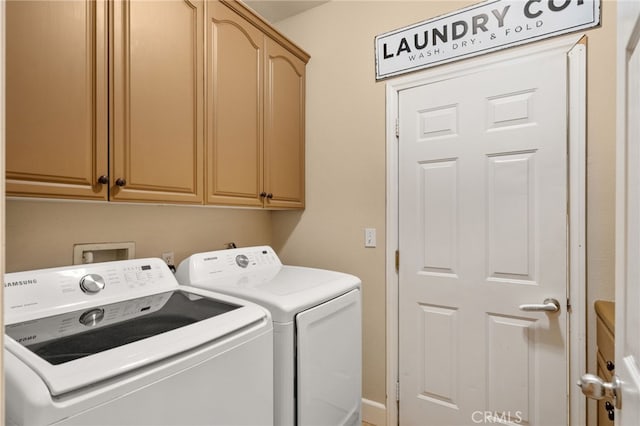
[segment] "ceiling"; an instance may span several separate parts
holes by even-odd
[[[274,23],[289,17],[303,12],[312,8],[328,2],[328,0],[321,1],[315,0],[292,0],[288,1],[274,0],[250,0],[243,2],[246,4],[257,12],[270,23]]]

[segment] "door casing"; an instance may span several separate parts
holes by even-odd
[[[586,35],[571,35],[504,51],[431,69],[389,82],[386,86],[386,161],[387,165],[386,247],[386,397],[385,403],[386,425],[398,425],[398,406],[396,398],[398,394],[398,310],[399,277],[396,268],[396,251],[399,246],[399,219],[398,138],[396,134],[399,112],[399,92],[454,76],[462,76],[494,63],[547,50],[563,51],[567,54],[569,79],[568,110],[572,112],[568,118],[568,167],[569,239],[568,292],[572,308],[569,320],[569,376],[567,380],[569,420],[571,426],[586,425],[586,401],[577,387],[573,385],[587,368],[586,321],[586,94]]]

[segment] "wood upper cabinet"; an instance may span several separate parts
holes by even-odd
[[[111,201],[148,201],[190,203],[203,203],[204,87],[204,34],[203,30],[204,4],[202,0],[154,1],[119,1],[113,2],[112,60],[111,79],[112,96],[111,111],[112,146],[111,153]]]
[[[108,186],[98,183],[99,177],[108,175],[107,156],[106,4],[102,1],[67,1],[63,2],[16,0],[6,2],[6,188],[8,195],[106,200]]]
[[[6,7],[6,117],[7,195],[142,202],[224,205],[275,208],[304,208],[304,114],[305,66],[310,57],[275,30],[241,2],[230,0],[93,0],[55,1],[11,0]]]
[[[264,112],[265,122],[264,131],[265,183],[264,188],[267,193],[266,206],[274,208],[303,208],[305,189],[304,151],[305,129],[305,62],[268,37],[266,41],[265,93]]]
[[[294,45],[238,1],[208,1],[207,36],[211,43],[208,48],[207,153],[207,203],[272,208],[304,208],[304,118],[305,66],[310,57]]]
[[[212,0],[208,8],[207,30],[210,43],[208,47],[208,73],[209,81],[207,99],[208,112],[207,133],[207,203],[220,204],[250,206],[262,206],[263,169],[262,130],[263,74],[264,34],[247,20],[223,4]]]
[[[15,0],[7,3],[7,195],[54,197],[124,201],[202,203],[204,191],[203,155],[204,145],[204,0],[142,1],[41,1]]]

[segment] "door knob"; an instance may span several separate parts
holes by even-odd
[[[108,176],[104,175],[101,175],[98,179],[98,183],[103,184],[108,184],[109,182]]]
[[[118,178],[115,182],[116,185],[120,187],[124,187],[126,184],[126,180],[122,178]]]
[[[615,374],[613,377],[611,382],[604,382],[599,376],[591,374],[584,374],[579,380],[577,384],[581,388],[582,392],[586,397],[597,400],[606,399],[612,400],[614,407],[620,409],[622,404],[621,385],[620,379]]]
[[[523,311],[538,312],[558,312],[560,309],[560,303],[556,299],[550,298],[546,298],[542,304],[524,304],[519,306],[519,309]]]

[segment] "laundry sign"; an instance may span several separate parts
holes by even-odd
[[[439,17],[379,35],[375,37],[376,79],[378,80],[406,73],[527,43],[600,25],[601,0],[489,0]]]

